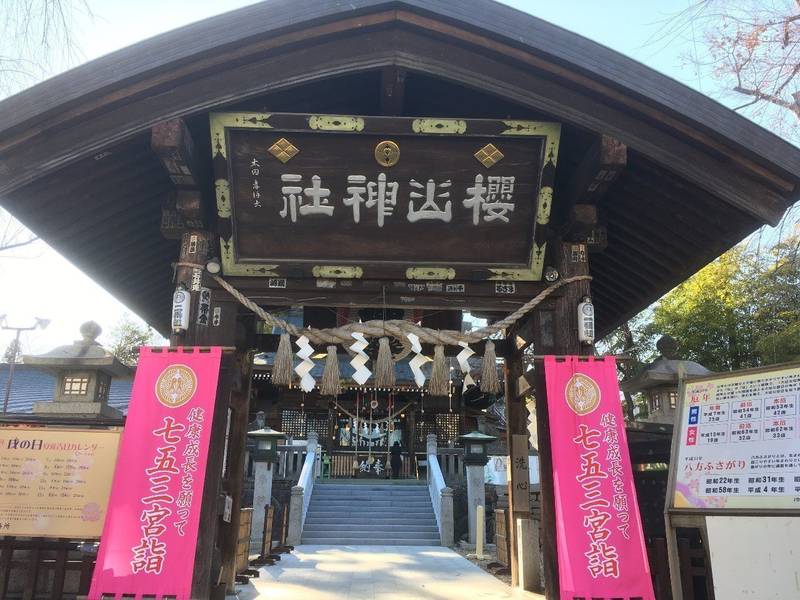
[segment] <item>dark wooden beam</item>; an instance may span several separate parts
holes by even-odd
[[[406,71],[395,66],[389,66],[381,70],[381,114],[387,116],[402,116],[404,113],[404,103]]]
[[[612,185],[627,166],[627,148],[624,144],[608,135],[601,135],[599,139],[592,145],[575,170],[565,191],[556,197],[556,206],[560,206],[565,220],[564,231],[570,240],[583,242],[598,224],[598,205]]]
[[[278,345],[280,336],[275,334],[259,334],[255,336],[256,344],[255,348],[260,352],[276,352]],[[498,356],[503,356],[507,354],[507,339],[499,339],[497,340],[492,340],[495,346],[495,351]],[[470,344],[470,348],[475,352],[476,356],[482,356],[487,341],[483,340],[473,344]],[[457,346],[445,346],[445,356],[456,356],[462,349]],[[434,344],[422,344],[423,355],[433,356],[434,348]],[[343,357],[348,355],[344,351],[340,352]],[[317,350],[321,351],[325,349],[320,347]]]
[[[175,186],[183,188],[196,188],[199,184],[196,150],[194,142],[185,124],[183,119],[173,119],[154,125],[151,130],[151,146]]]
[[[449,282],[354,280],[325,280],[278,278],[256,278],[226,277],[227,281],[245,295],[263,306],[288,306],[301,304],[307,306],[349,306],[356,307],[449,310],[466,310],[475,309],[497,312],[505,315],[515,310],[542,291],[547,285],[541,282],[515,282],[513,294],[499,293],[498,288],[493,281],[458,282],[460,292],[447,292]],[[551,302],[562,290],[557,290],[545,302]],[[216,288],[216,283],[209,286]]]

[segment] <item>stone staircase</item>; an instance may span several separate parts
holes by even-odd
[[[317,482],[314,486],[302,535],[302,544],[329,545],[377,545],[440,546],[440,537],[427,486],[424,482],[396,481],[378,481],[369,484],[363,480],[335,480],[331,482]]]

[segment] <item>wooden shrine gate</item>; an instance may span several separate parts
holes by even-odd
[[[474,388],[491,400],[505,395],[508,451],[512,465],[508,533],[513,582],[533,590],[543,581],[548,599],[559,598],[550,441],[541,356],[593,354],[592,338],[607,334],[764,223],[776,224],[800,191],[800,151],[715,102],[609,49],[503,5],[489,1],[269,0],[153,38],[61,75],[0,102],[0,196],[5,208],[179,346],[225,348],[204,490],[193,586],[198,598],[222,598],[234,588],[248,421],[261,392],[251,385],[254,359],[276,365],[263,385],[298,396],[288,409],[330,414],[342,381],[357,377],[357,386],[391,389],[398,366],[406,363],[427,411],[436,397],[442,412],[461,409],[457,390]],[[540,459],[543,572],[539,574],[525,466],[530,448],[526,399],[536,398],[536,446]],[[509,317],[550,286],[559,286],[527,313]],[[503,391],[497,383],[495,356],[504,360]],[[464,412],[462,422],[477,428],[479,410]],[[417,456],[425,447],[406,440],[406,455]],[[348,459],[333,458],[337,474]]]

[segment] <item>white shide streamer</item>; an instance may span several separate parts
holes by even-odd
[[[350,335],[356,340],[349,348],[357,355],[349,362],[355,371],[352,378],[360,385],[364,385],[371,375],[371,371],[366,367],[366,363],[369,361],[369,357],[364,350],[368,347],[368,342],[362,333],[358,332],[354,332]]]
[[[314,367],[314,363],[310,358],[315,352],[306,336],[302,336],[297,339],[296,344],[299,348],[297,355],[302,361],[294,369],[300,378],[300,388],[307,393],[313,391],[315,384],[315,380],[310,373]]]
[[[418,387],[423,387],[426,381],[426,377],[421,368],[425,363],[431,361],[432,359],[422,354],[422,348],[420,342],[419,336],[413,333],[411,333],[406,336],[410,340],[412,352],[416,355],[408,362]]]
[[[470,374],[470,367],[468,362],[469,358],[475,354],[475,353],[466,342],[459,342],[459,344],[463,349],[456,357],[458,363],[463,375],[463,382],[462,391],[467,389],[468,386],[476,384]]]

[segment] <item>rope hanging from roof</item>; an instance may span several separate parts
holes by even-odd
[[[293,363],[290,336],[305,337],[309,342],[319,345],[341,345],[346,348],[362,337],[379,338],[379,353],[375,368],[381,387],[391,387],[395,369],[389,367],[392,361],[400,360],[412,352],[413,336],[422,342],[434,345],[434,362],[428,391],[431,395],[444,396],[449,393],[449,377],[444,350],[445,345],[455,346],[475,343],[493,336],[510,327],[559,288],[581,281],[592,280],[590,275],[581,275],[562,279],[546,288],[511,314],[492,324],[469,332],[433,329],[404,320],[373,320],[324,329],[299,327],[266,311],[216,273],[209,276],[239,302],[271,327],[283,330],[273,366],[273,382],[279,385],[291,384]],[[499,393],[500,386],[496,371],[495,345],[487,339],[483,361],[480,389],[487,393]],[[338,372],[338,362],[334,362],[335,355],[328,346],[324,394],[337,395],[341,386],[333,372]],[[365,377],[372,373],[363,365],[363,357],[357,354],[353,366]],[[404,349],[392,357],[389,346],[389,337],[397,339]],[[178,263],[178,265],[199,268],[204,266],[191,263]],[[418,352],[418,358],[428,359]]]

